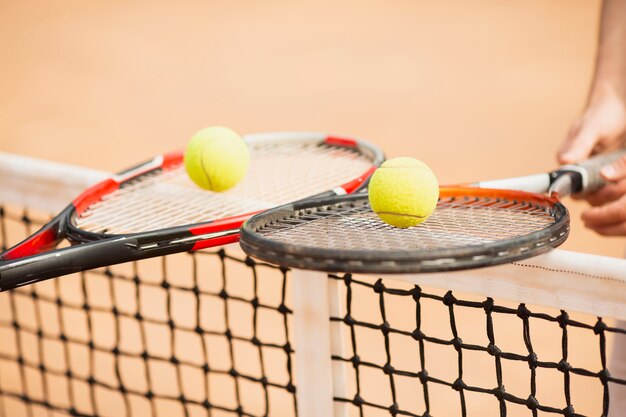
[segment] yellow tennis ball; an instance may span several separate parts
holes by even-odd
[[[212,126],[201,130],[194,134],[188,143],[184,157],[185,168],[190,178],[200,187],[217,192],[225,191],[233,187],[245,177],[248,169],[250,157],[247,145],[240,135],[228,128],[219,126]]]
[[[434,212],[439,196],[439,188],[437,179],[431,169],[424,163],[416,159],[405,157],[401,157],[385,161],[372,175],[368,188],[370,206],[385,223],[401,228],[416,226],[426,220]]]

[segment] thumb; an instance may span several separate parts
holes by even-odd
[[[599,138],[596,130],[588,127],[584,127],[563,144],[558,156],[560,162],[564,164],[569,164],[579,162],[589,157]]]
[[[610,164],[603,167],[600,172],[603,178],[608,181],[617,181],[626,178],[626,155],[622,155],[619,159]]]

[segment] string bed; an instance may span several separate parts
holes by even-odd
[[[354,149],[311,143],[279,143],[250,144],[251,162],[246,178],[232,189],[221,193],[214,193],[198,188],[188,177],[183,166],[179,165],[142,176],[123,187],[105,196],[75,219],[75,225],[82,230],[98,233],[117,234],[132,233],[190,224],[249,213],[304,198],[336,187],[354,179],[365,173],[372,165],[371,159]]]
[[[502,241],[542,230],[555,223],[557,214],[552,208],[539,204],[503,198],[477,197],[448,197],[441,198],[434,213],[427,221],[416,227],[408,229],[402,229],[383,223],[371,209],[367,199],[298,210],[293,216],[269,222],[257,230],[260,235],[270,237],[274,241],[292,245],[343,251],[387,251],[394,247],[399,252],[410,250],[429,250],[462,247]]]

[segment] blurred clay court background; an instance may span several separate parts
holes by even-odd
[[[523,175],[555,166],[555,151],[584,103],[593,68],[600,4],[598,0],[540,0],[402,1],[364,0],[324,1],[96,2],[70,1],[40,2],[3,0],[0,5],[0,150],[111,171],[119,170],[159,153],[184,146],[188,138],[199,128],[214,124],[228,125],[242,133],[281,130],[317,130],[366,138],[383,147],[389,157],[404,155],[420,158],[432,166],[442,183]],[[622,256],[624,240],[600,238],[582,228],[579,218],[583,203],[571,204],[574,221],[573,235],[564,248],[614,256]]]
[[[242,133],[283,130],[314,130],[361,137],[382,146],[389,157],[405,155],[419,158],[430,164],[443,184],[530,174],[556,166],[554,156],[572,121],[584,104],[593,69],[600,0],[510,0],[428,1],[416,0],[270,1],[144,2],[58,0],[54,2],[0,0],[0,150],[115,172],[159,153],[182,147],[196,130],[211,124],[227,125]],[[625,240],[601,238],[585,230],[578,219],[584,203],[572,203],[573,233],[565,249],[622,257]],[[591,349],[582,363],[595,363],[598,356]],[[438,315],[433,327],[445,325],[445,314]],[[443,367],[450,362],[443,357],[430,362]],[[559,381],[544,388],[559,391]],[[560,341],[553,339],[551,347],[558,351]],[[516,374],[526,379],[527,366]]]

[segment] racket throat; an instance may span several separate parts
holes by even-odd
[[[135,247],[135,249],[142,251],[148,251],[170,247],[191,246],[190,250],[196,250],[201,249],[200,244],[203,244],[202,247],[209,247],[221,244],[223,243],[207,244],[207,242],[216,239],[220,239],[220,243],[223,238],[237,237],[239,233],[239,228],[236,229],[214,232],[174,239],[170,240],[170,239],[147,243],[143,244],[139,243],[134,245],[129,243],[131,245]]]

